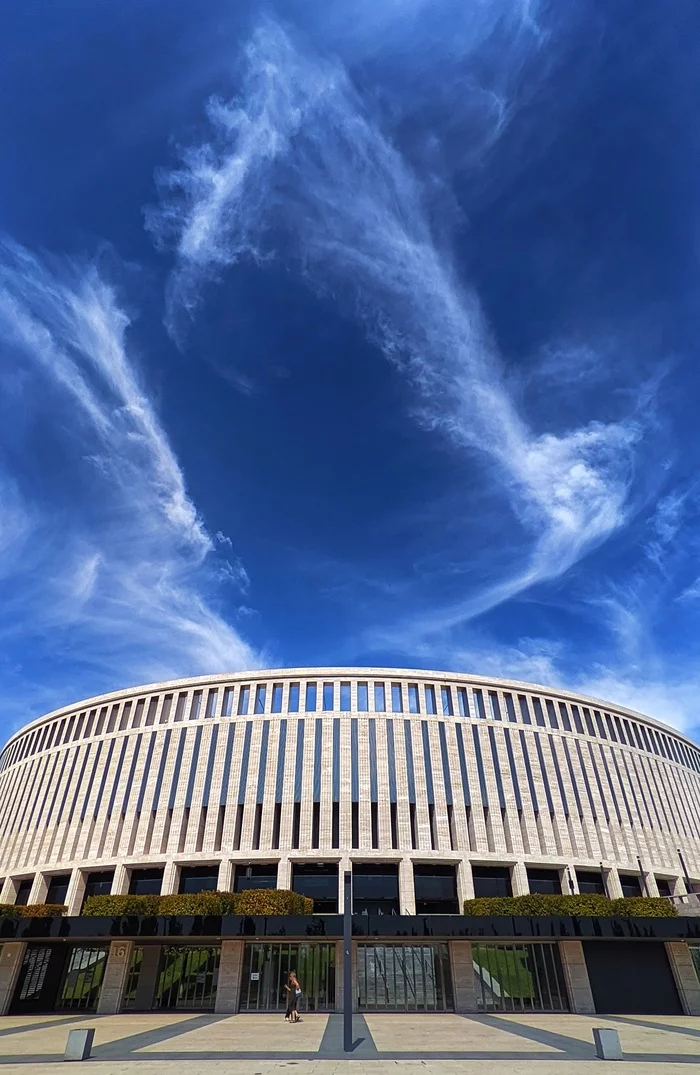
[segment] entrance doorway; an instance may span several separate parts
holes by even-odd
[[[215,1003],[220,957],[220,946],[162,946],[159,969],[153,1004],[153,1009],[178,1009],[211,1010]]]
[[[474,944],[472,950],[477,1006],[480,1011],[568,1011],[569,1007],[557,942],[537,942],[518,945]]]
[[[107,946],[90,946],[42,945],[30,944],[26,949],[10,1009],[10,1014],[34,1014],[58,1010],[95,1011],[98,1002],[107,958]]]
[[[335,945],[324,943],[313,944],[299,943],[286,944],[278,943],[248,943],[245,947],[240,1007],[240,1011],[282,1011],[286,1009],[287,997],[284,987],[289,971],[295,969],[302,988],[299,1009],[305,1011],[332,1011],[335,1007]]]
[[[362,1010],[406,1011],[453,1011],[453,997],[448,948],[445,943],[415,945],[391,944],[359,944],[357,948],[357,986],[358,1008]]]

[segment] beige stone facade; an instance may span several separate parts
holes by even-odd
[[[528,684],[445,673],[372,668],[314,668],[241,673],[168,682],[104,695],[48,714],[15,733],[0,754],[0,901],[13,903],[23,883],[31,901],[45,900],[53,876],[69,874],[68,911],[78,914],[90,872],[113,870],[112,892],[128,892],[132,868],[163,867],[163,892],[177,891],[181,868],[202,863],[218,867],[219,887],[231,887],[236,865],[276,862],[279,886],[289,886],[293,862],[337,861],[344,868],[376,858],[398,862],[401,910],[414,913],[413,865],[432,861],[455,865],[460,900],[472,894],[474,865],[508,866],[514,894],[529,891],[528,868],[558,869],[564,892],[577,889],[576,870],[602,870],[609,895],[620,895],[625,874],[641,878],[641,892],[656,895],[659,882],[676,895],[700,879],[700,755],[697,746],[674,730],[647,717],[610,704]]]

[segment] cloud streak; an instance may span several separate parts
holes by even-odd
[[[204,143],[184,150],[181,167],[159,173],[162,204],[148,213],[148,225],[161,242],[174,245],[177,260],[169,291],[168,320],[173,332],[181,330],[183,311],[192,316],[204,286],[242,258],[263,260],[277,255],[294,260],[312,289],[349,305],[383,355],[411,380],[417,392],[416,420],[481,462],[488,480],[497,484],[530,551],[508,575],[482,591],[436,611],[415,627],[417,631],[440,631],[464,622],[539,582],[557,578],[625,522],[639,430],[637,421],[591,422],[574,429],[538,433],[509,392],[500,357],[474,291],[460,279],[439,225],[439,205],[450,200],[444,184],[433,175],[417,175],[385,130],[377,110],[360,95],[340,62],[312,51],[269,18],[261,23],[247,45],[240,93],[231,101],[211,100],[207,113],[209,133]],[[493,25],[474,29],[474,48],[481,47],[505,11],[512,18],[523,55],[540,48],[544,38],[527,6],[503,4],[493,6]]]
[[[0,631],[6,652],[16,653],[13,675],[32,682],[34,662],[41,661],[55,677],[55,691],[72,689],[66,678],[79,673],[81,693],[87,681],[97,689],[167,676],[245,667],[258,663],[257,655],[216,609],[217,576],[226,566],[187,492],[182,471],[128,351],[129,318],[95,266],[40,259],[11,242],[0,245],[0,335],[4,356],[2,379],[5,387],[1,438],[5,463],[0,469],[0,589],[5,614]],[[41,457],[51,451],[53,485],[48,487],[41,474]],[[15,453],[22,455],[21,480],[9,478]],[[246,577],[240,565],[230,565],[230,576]]]

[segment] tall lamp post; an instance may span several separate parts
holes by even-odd
[[[344,871],[344,903],[343,926],[343,949],[344,953],[343,972],[343,1045],[345,1053],[352,1052],[353,1042],[352,1017],[353,1006],[352,985],[352,878],[351,871]]]

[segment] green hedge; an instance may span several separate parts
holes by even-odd
[[[464,914],[478,916],[502,916],[509,915],[539,916],[674,917],[677,913],[676,909],[666,898],[637,897],[612,900],[605,896],[594,894],[553,895],[530,894],[517,897],[483,897],[464,901]]]
[[[210,891],[193,894],[178,894],[159,896],[110,895],[89,897],[86,901],[82,914],[88,916],[160,915],[166,916],[185,915],[223,915],[227,914],[268,915],[313,914],[313,900],[287,890],[249,890],[241,893]]]
[[[0,904],[0,917],[17,917],[32,918],[55,917],[65,915],[67,911],[66,905],[50,904],[36,904],[26,905]]]

